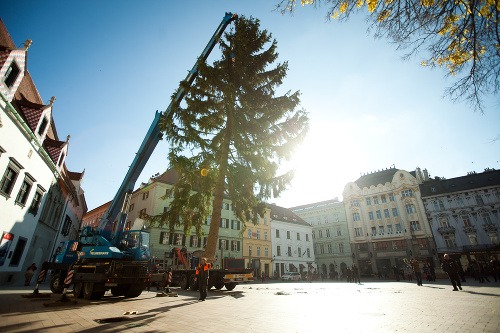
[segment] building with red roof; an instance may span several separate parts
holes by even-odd
[[[51,98],[48,104],[44,103],[27,68],[28,49],[31,45],[31,40],[27,40],[21,48],[17,47],[0,19],[0,225],[2,236],[0,247],[0,284],[18,284],[24,282],[24,270],[34,262],[39,268],[42,263],[52,257],[60,241],[76,238],[83,215],[87,210],[84,193],[81,187],[84,172],[72,172],[67,170],[65,162],[68,154],[69,144],[69,134],[64,141],[59,138],[52,115],[55,97]]]

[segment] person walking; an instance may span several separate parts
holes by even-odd
[[[209,269],[213,266],[209,263],[207,263],[207,258],[203,257],[200,264],[197,265],[196,272],[196,279],[198,280],[198,284],[200,295],[199,301],[205,301],[205,300],[207,296],[207,288],[209,276]]]
[[[394,266],[392,267],[394,275],[394,276],[397,282],[401,281],[400,280],[400,271],[398,267]]]
[[[492,256],[490,256],[490,259],[489,264],[491,272],[495,282],[497,282],[499,279],[500,281],[500,263],[496,257]]]
[[[24,285],[26,286],[29,286],[32,278],[34,274],[37,269],[37,268],[35,264],[36,263],[32,263],[27,269],[25,273],[25,281]]]
[[[441,267],[448,275],[453,286],[453,291],[458,291],[459,289],[462,290],[461,281],[461,279],[459,273],[459,269],[458,265],[455,261],[450,258],[449,254],[444,254],[443,261]]]
[[[359,270],[357,266],[353,262],[352,267],[352,274],[353,282],[358,284],[362,284],[360,282]]]
[[[422,286],[422,273],[419,260],[413,259],[411,261],[410,259],[410,264],[417,281],[417,284],[418,286]]]

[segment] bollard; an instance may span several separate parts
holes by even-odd
[[[166,286],[164,286],[165,293],[170,293],[169,285],[171,284],[172,280],[172,273],[170,270],[168,273],[168,277],[166,279]]]

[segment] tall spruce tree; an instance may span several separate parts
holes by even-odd
[[[293,170],[278,175],[280,163],[290,158],[294,148],[301,142],[308,129],[308,119],[306,111],[300,107],[299,91],[276,95],[276,88],[282,84],[288,69],[288,62],[273,64],[277,59],[277,42],[267,30],[260,30],[260,21],[254,18],[239,17],[230,32],[225,33],[219,44],[223,56],[212,64],[200,64],[197,78],[187,94],[184,103],[173,107],[171,117],[162,121],[161,128],[172,147],[169,153],[170,166],[177,174],[178,180],[166,196],[171,200],[168,210],[161,219],[163,223],[167,222],[170,230],[182,224],[187,233],[194,227],[198,235],[212,207],[211,223],[205,253],[206,257],[213,259],[216,253],[223,199],[226,195],[232,202],[235,214],[242,223],[251,222],[255,223],[264,212],[266,199],[278,196],[289,184],[293,176]]]

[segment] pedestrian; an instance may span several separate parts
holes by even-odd
[[[356,283],[361,284],[360,281],[359,271],[357,266],[353,262],[352,267],[352,272],[353,282]]]
[[[265,273],[263,272],[261,272],[261,281],[264,282],[265,282]]]
[[[459,273],[459,269],[458,265],[455,261],[450,258],[449,254],[444,254],[443,261],[441,267],[448,275],[453,286],[453,291],[458,291],[459,289],[462,290],[461,281],[461,279]]]
[[[489,281],[485,275],[484,268],[482,264],[475,259],[472,259],[472,264],[475,276],[475,279],[479,281],[480,283],[484,283],[486,279],[489,283]]]
[[[419,260],[413,259],[411,261],[410,259],[410,264],[416,279],[417,283],[418,286],[422,286],[422,273]]]
[[[436,277],[434,264],[430,258],[429,260],[429,267],[431,279],[430,281],[436,281]],[[466,280],[462,280],[463,282]],[[462,271],[463,273],[463,268]]]
[[[201,263],[197,265],[196,272],[196,278],[198,282],[199,292],[200,292],[200,296],[199,300],[204,302],[207,296],[207,288],[209,276],[209,269],[213,266],[209,263],[207,263],[207,258],[203,257],[201,260]]]
[[[489,263],[491,272],[493,276],[495,282],[498,282],[496,281],[500,280],[500,263],[494,256],[490,256],[490,260]]]
[[[32,263],[27,269],[25,273],[25,281],[24,285],[26,286],[29,286],[32,278],[34,274],[37,269],[37,268],[35,264],[36,263]]]
[[[397,282],[401,281],[400,280],[400,272],[399,268],[398,268],[395,266],[393,266],[393,268],[394,276]]]

